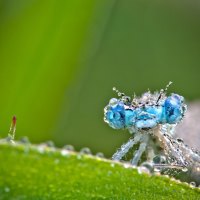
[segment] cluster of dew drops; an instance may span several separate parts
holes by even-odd
[[[128,162],[122,161],[124,162],[110,161],[109,162],[111,167],[113,168],[119,164],[123,167],[127,169],[137,169],[137,170],[139,174],[144,173],[151,175],[152,174],[160,176],[160,169],[153,169],[151,164],[147,162],[144,162],[141,166],[137,167],[132,165]],[[29,152],[29,146],[31,145],[32,148],[37,150],[38,152],[42,154],[49,151],[56,151],[59,149],[57,149],[52,141],[48,141],[37,145],[32,145],[27,137],[23,137],[19,140],[14,142],[14,144],[20,145],[22,144],[26,146],[25,151]],[[97,154],[92,154],[92,153],[90,149],[91,148],[85,147],[81,149],[77,155],[77,159],[81,159],[83,154],[84,155],[94,156],[100,159],[104,159],[105,161],[105,155],[101,152],[95,153]],[[75,152],[75,150],[74,146],[70,145],[64,145],[59,151],[62,156],[67,157],[68,157]],[[165,161],[165,156],[159,155],[161,156],[156,156],[154,159],[155,162],[157,162],[161,163]],[[199,186],[193,181],[189,183],[183,182],[193,188],[196,187],[200,188],[200,184]],[[6,139],[2,139],[1,138],[0,143],[7,141],[5,142],[10,142],[10,138],[8,137]],[[173,178],[170,179],[180,184],[180,181]],[[59,159],[55,159],[54,161],[56,165],[57,164],[59,163]],[[108,176],[112,176],[112,171],[108,171]],[[182,171],[187,172],[187,168],[183,168]],[[166,177],[170,177],[166,173],[162,174]],[[180,143],[181,139],[177,139]],[[5,190],[6,190],[7,193],[7,187]]]
[[[31,144],[28,138],[29,137],[23,137],[17,141],[14,140],[15,133],[16,129],[16,119],[14,116],[13,118],[8,136],[9,137],[3,138],[5,139],[0,139],[0,144],[3,143],[9,143],[17,145],[22,145],[26,146],[25,151],[29,152],[29,148],[31,145],[31,148],[35,149],[40,153],[44,153],[50,151],[59,151],[61,155],[66,157],[75,152],[75,148],[71,145],[66,145],[59,149],[55,147],[54,142],[50,141],[35,145]],[[149,174],[160,175],[160,171],[162,171],[158,168],[156,169],[152,167],[151,163],[146,162],[142,163],[142,165],[138,167],[134,166],[129,163],[125,161],[120,162],[120,163],[116,161],[109,161],[111,167],[115,167],[115,166],[120,164],[121,165],[125,168],[132,168],[137,169],[139,173],[145,173]],[[80,159],[82,155],[87,155],[94,156],[99,159],[105,159],[104,153],[100,152],[94,154],[93,155],[90,149],[91,148],[85,147],[81,149],[77,155],[77,158]],[[166,157],[162,155],[156,155],[154,159],[154,163],[161,163],[166,161]],[[196,187],[200,188],[200,185],[197,185],[196,182],[192,181],[188,185],[192,187]],[[177,137],[176,142],[183,145],[187,147],[184,143],[182,139],[178,138]],[[191,147],[191,152],[195,154],[200,156],[200,152],[192,148]],[[169,177],[168,174],[169,174],[167,170],[162,174],[165,176]],[[188,171],[188,169],[186,168],[182,168],[183,173]],[[172,176],[171,180],[178,182],[181,182],[178,180],[174,179],[172,174]],[[55,164],[59,163],[59,159],[55,159]],[[8,190],[6,187],[5,191],[7,192]],[[107,173],[109,174],[112,172],[110,171]],[[189,183],[185,182],[183,183],[187,184]],[[176,172],[174,173],[179,173],[175,170]]]

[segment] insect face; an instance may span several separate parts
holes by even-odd
[[[184,99],[181,95],[173,94],[167,98],[162,92],[162,96],[157,93],[151,94],[150,91],[144,101],[144,95],[140,98],[134,98],[133,100],[134,104],[130,104],[130,99],[129,101],[125,100],[124,95],[122,98],[118,99],[115,98],[111,99],[109,103],[105,108],[104,116],[105,116],[104,120],[114,129],[120,129],[133,127],[138,130],[147,130],[155,127],[159,124],[163,124],[167,123],[170,124],[175,124],[181,121],[184,115],[186,109],[186,105],[184,103]],[[159,101],[156,100],[159,96]]]
[[[125,125],[125,112],[124,103],[119,100],[112,98],[109,103],[105,108],[105,119],[104,117],[105,122],[107,122],[112,128],[116,129],[120,129],[124,127]]]
[[[170,124],[174,124],[179,122],[183,117],[186,110],[186,105],[182,102],[184,102],[184,98],[183,97],[176,94],[173,94],[166,99],[164,104],[166,116],[166,122]]]

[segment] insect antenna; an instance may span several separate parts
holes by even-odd
[[[131,100],[131,98],[130,97],[125,95],[125,93],[123,93],[116,89],[116,87],[113,87],[113,91],[115,91],[119,97],[122,97],[120,98],[125,104],[129,104]]]
[[[138,104],[137,99],[137,97],[135,93],[134,93],[132,101],[132,105],[136,106]]]
[[[159,102],[159,101],[164,93],[166,92],[169,87],[172,83],[171,81],[166,85],[165,89],[161,89],[157,100],[156,103],[157,106]]]
[[[171,165],[169,164],[154,164],[154,166],[153,164],[154,168],[162,168],[160,169],[164,168],[165,170],[165,168],[178,169],[182,169],[186,166],[172,164]]]
[[[125,93],[120,92],[116,87],[113,87],[113,91],[115,91],[119,97],[127,96],[125,94]]]

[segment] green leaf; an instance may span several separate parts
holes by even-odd
[[[127,168],[127,166],[104,159],[88,155],[56,149],[51,147],[31,145],[23,145],[18,143],[15,145],[11,145],[7,143],[1,143],[0,148],[0,199],[19,200],[24,199],[35,200],[54,199],[58,200],[65,199],[138,199],[189,199],[199,199],[200,191],[199,189],[190,187],[186,184],[175,181],[163,176],[150,175],[142,173],[138,173],[138,170],[131,167]]]

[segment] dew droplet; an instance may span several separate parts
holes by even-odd
[[[161,155],[158,155],[153,158],[153,162],[156,164],[162,164],[166,163],[166,157]]]
[[[184,143],[184,142],[182,138],[178,138],[176,139],[178,143]]]
[[[200,172],[200,166],[197,166],[196,169],[197,172]]]
[[[143,162],[141,166],[146,168],[149,172],[150,173],[152,173],[154,170],[153,164],[149,162]]]
[[[24,144],[30,144],[29,138],[25,136],[25,137],[20,138],[20,140],[19,141]]]
[[[138,173],[140,174],[145,173],[146,174],[150,174],[150,173],[149,169],[144,166],[141,166],[137,168]]]
[[[121,92],[118,92],[118,96],[120,97],[122,95]]]
[[[102,152],[98,152],[97,154],[96,152],[96,156],[100,158],[104,158],[104,154]]]
[[[116,98],[112,98],[111,100],[110,98],[109,105],[111,106],[116,105],[118,101]]]
[[[189,162],[185,161],[184,160],[184,165],[187,166],[189,165]]]
[[[131,98],[128,96],[123,96],[122,99],[122,101],[127,103],[131,101]]]
[[[182,170],[183,172],[187,172],[188,170],[188,168],[187,167],[183,167]]]
[[[74,147],[71,145],[65,145],[62,149],[70,151],[74,151]]]
[[[55,147],[54,142],[52,141],[47,141],[46,144],[48,147]]]
[[[196,187],[196,183],[194,182],[190,182],[190,186],[195,187]]]
[[[84,154],[88,154],[91,155],[92,154],[90,149],[87,147],[85,147],[81,149],[80,152],[80,153]]]

